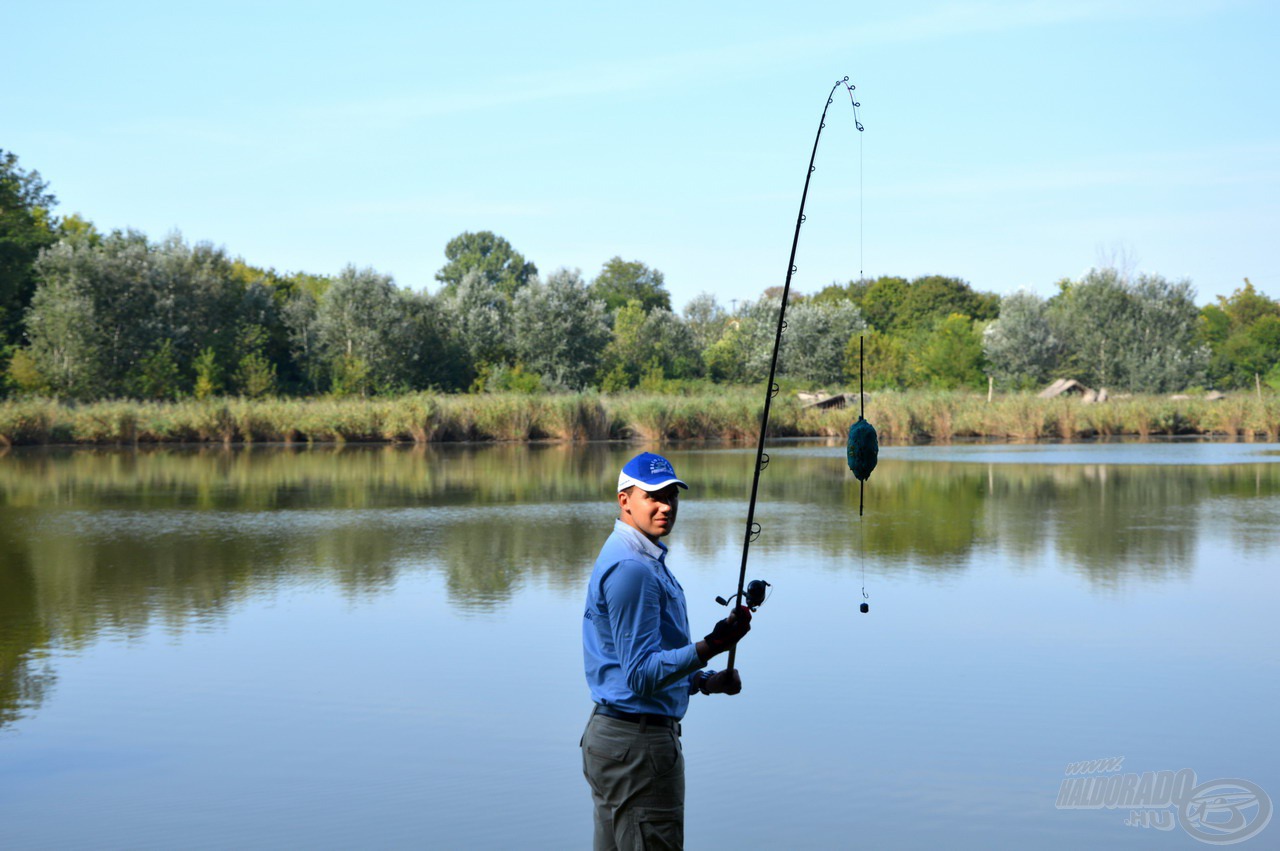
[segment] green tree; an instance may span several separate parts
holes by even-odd
[[[1280,362],[1280,317],[1273,315],[1263,315],[1250,325],[1234,331],[1221,346],[1215,360],[1222,370],[1225,385],[1239,388],[1253,386],[1256,376],[1267,376]]]
[[[1203,381],[1210,351],[1199,342],[1199,310],[1195,303],[1195,291],[1189,281],[1170,282],[1158,275],[1143,274],[1131,284],[1130,291],[1133,302],[1133,330],[1126,340],[1126,366],[1129,387],[1150,392],[1168,392],[1183,389]]]
[[[702,358],[691,329],[678,315],[667,309],[658,307],[650,311],[645,319],[641,332],[651,349],[651,353],[645,364],[650,368],[656,366],[661,368],[664,379],[693,379],[701,376],[703,372]]]
[[[84,241],[92,245],[97,245],[101,243],[103,236],[90,221],[76,213],[62,217],[58,224],[57,230],[59,238],[69,238]]]
[[[277,375],[276,366],[262,352],[250,352],[242,357],[234,379],[242,395],[251,399],[258,399],[275,395],[277,388]]]
[[[652,356],[652,349],[642,333],[646,315],[641,302],[637,301],[630,302],[614,311],[612,337],[604,353],[602,385],[606,391],[636,386],[642,371]]]
[[[1142,392],[1166,392],[1187,387],[1202,379],[1209,354],[1202,343],[1202,325],[1190,282],[1172,283],[1157,275],[1143,275],[1133,281],[1123,278],[1116,269],[1093,269],[1077,282],[1065,282],[1060,293],[1048,302],[1047,315],[1054,334],[1063,342],[1064,357],[1059,370],[1095,387]]]
[[[743,362],[739,380],[749,383],[763,381],[768,377],[776,333],[778,316],[781,303],[781,288],[769,288],[761,298],[744,305],[739,314],[738,332],[734,338],[738,356]],[[780,352],[780,358],[785,356]]]
[[[192,362],[202,349],[239,328],[244,288],[235,278],[232,263],[223,249],[206,242],[187,244],[176,231],[158,243],[148,245],[148,274],[140,275],[131,288],[132,294],[144,304],[149,304],[151,313],[145,317],[139,332],[155,345],[156,340],[171,340],[175,360],[184,374],[189,374]]]
[[[493,366],[509,363],[513,360],[511,321],[511,303],[495,280],[477,270],[468,273],[451,293],[442,295],[450,317],[450,324],[456,331],[470,363],[475,369],[486,364]]]
[[[1055,335],[1064,342],[1063,373],[1098,388],[1115,388],[1122,385],[1124,335],[1133,323],[1130,297],[1116,269],[1093,269],[1079,282],[1065,282],[1061,284],[1061,292],[1049,302],[1048,316]]]
[[[232,333],[225,336],[219,354],[220,362],[228,373],[238,369],[240,360],[245,356],[244,344],[251,334],[254,340],[254,351],[267,360],[274,369],[277,389],[281,391],[305,392],[314,389],[313,379],[295,353],[288,313],[292,302],[308,295],[319,296],[326,292],[331,279],[305,273],[279,274],[274,269],[255,267],[238,258],[232,262],[232,275],[242,292],[240,304],[236,307],[237,321]]]
[[[1226,341],[1232,330],[1230,317],[1220,305],[1214,304],[1209,304],[1201,307],[1199,332],[1201,342],[1211,347],[1215,352]]]
[[[827,303],[850,302],[862,308],[867,294],[873,281],[865,279],[851,281],[843,285],[834,282],[821,290],[809,299],[817,303]],[[900,281],[903,279],[892,279]]]
[[[29,350],[23,349],[17,349],[13,354],[7,366],[7,372],[4,378],[14,387],[21,392],[46,395],[52,392],[52,387],[41,371],[40,366],[32,356]]]
[[[318,318],[320,296],[305,288],[294,293],[281,308],[282,320],[287,333],[291,362],[296,365],[300,377],[299,386],[305,391],[311,393],[323,392],[329,377],[329,365],[325,361],[319,337]]]
[[[0,351],[20,341],[22,320],[36,289],[35,262],[42,250],[54,244],[58,239],[57,223],[51,212],[57,201],[38,171],[21,169],[14,153],[0,149]]]
[[[630,377],[621,362],[615,362],[608,370],[604,371],[598,383],[601,390],[606,393],[613,393],[625,390],[632,386]]]
[[[338,356],[331,364],[331,376],[330,389],[333,396],[344,397],[356,395],[365,396],[374,391],[367,362],[358,356],[350,353],[345,353]]]
[[[789,307],[786,317],[788,325],[783,337],[780,357],[783,374],[815,386],[836,385],[843,379],[846,351],[850,341],[867,328],[858,307],[850,301],[817,302],[805,301]]]
[[[740,328],[740,320],[730,319],[719,338],[714,342],[703,349],[702,354],[707,376],[717,383],[739,383],[745,381],[744,360],[742,356],[742,334]]]
[[[473,373],[463,342],[454,325],[447,305],[440,299],[424,292],[418,293],[402,291],[402,305],[406,327],[406,352],[407,381],[415,389],[462,390],[472,381]]]
[[[408,354],[416,349],[414,326],[406,309],[410,296],[398,289],[390,277],[367,268],[360,270],[348,265],[333,281],[318,304],[315,316],[316,347],[321,358],[329,365],[333,390],[338,393],[388,393],[413,387],[414,365]]]
[[[539,373],[527,370],[521,362],[511,366],[503,365],[487,367],[478,374],[472,386],[473,392],[506,392],[528,394],[534,394],[544,389],[545,385],[542,377]]]
[[[940,389],[955,389],[980,386],[983,382],[983,369],[985,365],[983,358],[982,336],[972,318],[961,314],[953,314],[937,321],[931,334],[926,336],[923,343],[912,355],[912,366],[920,383]]]
[[[682,311],[682,316],[692,335],[694,344],[700,352],[703,352],[723,336],[729,318],[728,314],[712,293],[703,292],[691,299]]]
[[[30,364],[30,373],[39,376],[42,386],[55,395],[77,398],[91,398],[106,391],[102,378],[108,367],[103,356],[111,340],[96,323],[94,298],[74,277],[57,280],[39,289],[34,296],[27,324],[30,344],[23,354]]]
[[[477,272],[484,276],[509,300],[537,275],[537,268],[512,247],[506,239],[489,231],[465,232],[449,241],[445,248],[446,264],[436,274],[436,279],[444,284],[444,293],[452,293],[461,283],[468,273]]]
[[[1217,385],[1229,388],[1252,387],[1257,376],[1267,377],[1280,363],[1280,346],[1275,339],[1277,326],[1280,322],[1280,304],[1257,291],[1246,277],[1243,287],[1238,289],[1229,297],[1218,297],[1218,303],[1204,306],[1200,314],[1200,340],[1211,348],[1209,371],[1210,380]]]
[[[1029,291],[1022,290],[1002,298],[999,318],[987,327],[983,336],[983,349],[988,365],[989,374],[1004,388],[1025,389],[1042,385],[1056,370],[1061,353],[1061,345],[1050,326],[1044,300]]]
[[[864,289],[860,304],[864,318],[875,330],[883,332],[896,332],[907,324],[899,318],[902,305],[906,302],[909,285],[906,279],[893,276],[882,276],[869,283]]]
[[[126,376],[125,387],[130,395],[140,399],[169,400],[177,398],[181,390],[181,374],[175,358],[172,341],[165,339],[153,350],[144,355]]]
[[[955,315],[963,315],[977,321],[994,320],[999,313],[999,297],[994,294],[975,292],[967,282],[957,278],[935,275],[917,277],[911,281],[897,315],[897,323],[900,330],[926,330],[932,328],[937,321]]]
[[[517,293],[513,309],[515,356],[528,369],[540,374],[552,385],[577,390],[591,384],[603,351],[611,337],[603,302],[591,297],[577,270],[561,269],[551,274],[544,283],[535,281]]]
[[[1280,304],[1257,290],[1249,279],[1245,278],[1243,287],[1236,289],[1230,297],[1218,297],[1219,306],[1226,314],[1233,330],[1250,326],[1266,316],[1280,316]]]
[[[659,381],[669,378],[681,379],[698,377],[702,369],[702,359],[689,328],[678,316],[668,310],[659,307],[647,313],[639,300],[632,300],[614,313],[612,338],[605,350],[601,373],[601,385],[606,389],[615,389],[620,382],[629,387],[635,387],[647,371],[652,379],[660,372]]]
[[[615,256],[605,263],[600,273],[590,285],[590,295],[604,302],[609,315],[633,301],[637,301],[646,313],[658,308],[671,310],[670,296],[665,288],[663,274],[639,261],[624,261],[621,257]]]
[[[715,381],[730,383],[752,383],[763,381],[768,376],[776,334],[779,307],[781,303],[781,288],[774,287],[765,291],[761,298],[741,304],[735,313],[726,320],[723,332],[718,340],[703,350],[703,357],[708,375]],[[788,343],[785,334],[780,355],[780,374],[785,371]],[[792,304],[787,312],[789,316],[796,305]]]
[[[206,244],[188,245],[176,234],[155,245],[142,234],[133,231],[96,238],[88,232],[67,236],[43,253],[35,265],[40,282],[27,315],[29,353],[56,393],[84,399],[136,392],[143,359],[154,357],[164,347],[180,376],[192,376],[195,357],[234,330],[241,293],[224,252]]]
[[[349,267],[319,288],[299,288],[282,310],[292,348],[292,358],[310,386],[340,395],[362,395],[432,388],[451,390],[466,388],[474,373],[455,327],[459,321],[452,306],[425,293],[416,293],[396,287],[391,278],[369,269],[359,270]]]
[[[137,324],[148,307],[132,297],[132,283],[150,268],[145,236],[135,232],[113,234],[98,245],[79,239],[64,239],[45,253],[36,264],[41,283],[33,297],[27,319],[28,351],[35,367],[54,394],[82,399],[124,393],[123,380],[132,367],[150,348],[150,341],[138,339]]]
[[[218,361],[217,354],[212,347],[206,347],[197,357],[193,364],[195,375],[193,394],[196,399],[201,400],[210,398],[220,393],[223,387],[222,378],[222,371]]]
[[[266,326],[250,321],[242,323],[239,332],[237,350],[240,354],[232,380],[237,392],[246,398],[256,399],[274,395],[278,388],[277,366],[267,355],[266,350],[270,334]]]
[[[1267,374],[1262,380],[1273,390],[1280,391],[1280,362],[1278,362],[1271,367]]]
[[[862,338],[861,364],[863,385],[866,390],[899,390],[907,388],[912,382],[912,371],[910,354],[912,347],[904,338],[870,329]],[[859,336],[850,336],[846,346],[844,358],[844,373],[848,382],[855,387],[859,377],[860,358],[859,347]]]
[[[909,280],[896,276],[883,276],[873,280],[854,281],[844,286],[832,284],[813,298],[818,301],[852,301],[860,307],[865,321],[876,330],[900,335],[918,332],[930,332],[938,321],[954,314],[965,315],[979,321],[996,319],[999,309],[999,297],[994,294],[977,292],[965,281],[950,276],[928,275]]]

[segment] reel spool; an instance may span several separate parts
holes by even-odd
[[[744,604],[754,613],[768,597],[771,583],[757,578],[748,583],[744,591]],[[715,601],[723,606],[729,606],[731,598],[716,596]]]

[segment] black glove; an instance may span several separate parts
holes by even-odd
[[[736,668],[731,671],[708,672],[699,689],[702,693],[707,695],[720,693],[730,695],[735,695],[741,692],[742,686],[739,672]]]
[[[726,618],[716,623],[713,629],[704,639],[713,656],[731,648],[750,631],[751,611],[745,606],[740,605]]]

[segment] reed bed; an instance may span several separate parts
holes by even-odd
[[[156,443],[278,443],[540,441],[576,442],[617,439],[656,443],[688,440],[757,441],[762,400],[756,388],[730,388],[686,395],[580,393],[549,395],[503,394],[453,395],[420,393],[391,398],[238,399],[187,400],[167,403],[112,400],[89,403],[63,403],[45,398],[0,401],[0,446],[64,444],[125,445]],[[1014,440],[1081,439],[1114,436],[1222,435],[1247,440],[1280,440],[1280,397],[1238,393],[1219,399],[1132,396],[1089,405],[1073,398],[1043,399],[1027,394],[1005,394],[988,403],[984,395],[957,392],[914,391],[868,395],[865,412],[884,442],[938,442],[974,438]],[[844,409],[803,408],[794,396],[783,394],[772,401],[770,437],[843,436],[857,415],[857,400]]]

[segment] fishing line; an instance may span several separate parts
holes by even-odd
[[[746,603],[753,612],[764,600],[768,583],[755,579],[751,584],[757,593],[747,594],[746,575],[750,545],[760,536],[761,528],[755,517],[760,475],[769,462],[769,455],[764,451],[772,401],[781,389],[776,382],[778,360],[782,335],[787,326],[785,317],[792,278],[796,271],[795,261],[801,227],[806,221],[804,210],[815,165],[816,154],[827,114],[837,90],[843,85],[850,97],[856,128],[860,134],[864,129],[857,112],[860,105],[854,97],[855,86],[849,83],[848,75],[835,82],[826,99],[812,148],[799,207],[780,305],[758,438],[756,458],[745,528],[737,592],[732,599],[735,606]],[[736,645],[730,650],[727,671],[735,670]],[[718,597],[716,601],[728,606],[729,600]]]
[[[866,591],[865,574],[866,561],[865,538],[865,525],[860,518],[859,525],[859,544],[861,571],[861,586],[862,602],[860,605],[860,612],[865,613],[869,612],[868,596]]]
[[[865,585],[866,552],[865,547],[865,522],[863,516],[865,483],[878,462],[878,438],[874,428],[865,418],[865,395],[863,379],[864,369],[864,336],[859,336],[859,418],[849,429],[847,445],[847,464],[859,482],[859,541],[862,587],[862,601],[859,608],[862,613],[869,613],[868,596]]]
[[[858,174],[859,180],[859,280],[863,279],[865,275],[864,268],[864,174],[863,163],[864,141],[863,127],[857,118],[857,111],[858,103],[853,102],[854,120],[858,130],[859,164]],[[849,94],[852,102],[853,98],[852,88],[850,88]],[[861,368],[861,351],[860,353],[860,370]],[[861,391],[861,377],[860,379],[860,393]]]

